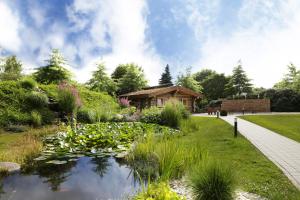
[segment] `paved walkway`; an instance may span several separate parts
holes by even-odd
[[[266,156],[281,169],[284,173],[294,184],[300,190],[300,143],[280,135],[274,132],[262,127],[247,121],[238,118],[238,131],[248,139],[252,143]],[[233,125],[235,116],[228,116],[226,117],[221,118],[230,124]]]

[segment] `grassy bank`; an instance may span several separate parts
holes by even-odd
[[[294,140],[300,142],[300,128],[299,123],[300,125],[300,115],[296,114],[291,114],[293,115],[255,115],[243,116],[239,117],[241,118],[259,125],[264,127],[275,132]]]
[[[42,148],[42,144],[41,137],[46,135],[55,133],[59,128],[56,126],[46,126],[42,128],[35,128],[37,129],[30,128],[23,132],[19,133],[15,133],[9,132],[2,130],[0,130],[0,161],[14,162],[18,163],[22,165],[28,162],[39,154]]]
[[[261,195],[270,199],[300,199],[300,193],[274,164],[265,157],[249,142],[240,135],[237,139],[233,138],[232,127],[222,120],[202,117],[194,117],[190,120],[182,124],[182,128],[184,136],[154,141],[148,140],[138,144],[133,155],[136,156],[135,160],[148,160],[147,166],[156,162],[160,163],[157,167],[160,175],[164,180],[167,179],[177,178],[184,174],[188,174],[192,167],[201,160],[205,161],[207,158],[216,160],[225,166],[229,166],[236,174],[238,188],[243,190]]]

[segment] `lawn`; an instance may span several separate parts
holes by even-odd
[[[246,191],[258,194],[269,199],[300,199],[300,192],[277,167],[262,154],[249,142],[243,137],[239,135],[238,139],[233,137],[233,130],[231,126],[222,120],[213,118],[197,117],[192,117],[193,123],[197,123],[197,129],[180,139],[185,143],[191,146],[196,145],[208,151],[210,157],[212,157],[231,166],[234,171],[236,172],[238,184],[241,189]]]
[[[300,115],[296,114],[291,114],[293,115],[252,115],[239,117],[241,118],[254,123],[262,126],[277,133],[287,137],[296,141],[300,142],[300,125],[299,127],[300,121]]]

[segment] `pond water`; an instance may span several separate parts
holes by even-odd
[[[95,200],[118,199],[125,199],[129,196],[134,194],[140,187],[140,185],[134,174],[129,166],[121,160],[117,160],[112,157],[79,157],[78,160],[58,165],[52,164],[48,164],[42,161],[29,171],[11,175],[3,179],[0,188],[0,199],[3,200],[59,200]]]

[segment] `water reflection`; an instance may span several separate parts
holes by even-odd
[[[139,185],[134,178],[133,174],[130,173],[131,169],[126,164],[121,162],[119,163],[113,158],[98,158],[82,157],[76,162],[72,162],[62,165],[50,165],[42,164],[38,165],[33,169],[23,174],[17,174],[6,177],[3,181],[3,189],[5,193],[0,195],[0,199],[10,199],[15,200],[22,199],[28,199],[32,200],[45,199],[47,200],[60,199],[66,200],[71,199],[89,199],[93,200],[112,199],[120,199],[134,193],[139,187]]]

